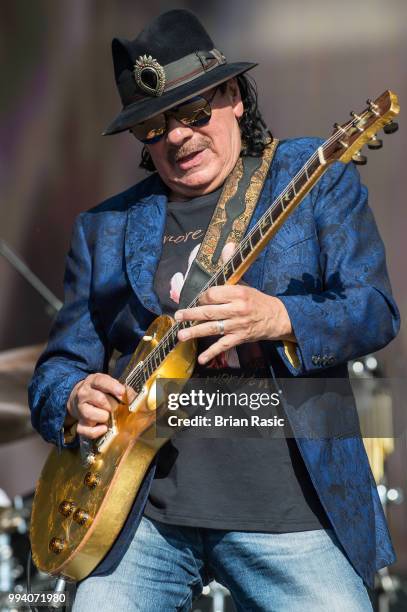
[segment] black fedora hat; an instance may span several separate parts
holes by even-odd
[[[224,55],[217,49],[206,31],[195,15],[188,10],[176,9],[162,14],[156,18],[132,41],[116,38],[112,42],[112,50],[115,78],[123,106],[122,110],[102,134],[108,135],[124,131],[137,124],[237,75],[241,74],[257,65],[256,63],[242,62],[228,63]]]

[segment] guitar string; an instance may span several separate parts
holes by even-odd
[[[261,233],[261,226],[268,217],[272,218],[272,214],[280,204],[284,211],[283,197],[292,190],[296,196],[295,188],[295,184],[298,179],[304,175],[308,178],[307,169],[313,162],[319,159],[318,148],[311,156],[276,199],[246,236],[240,244],[239,247],[221,268],[213,275],[195,298],[185,309],[191,308],[196,305],[201,294],[216,283],[222,275],[226,281],[225,271],[230,263],[233,271],[233,258],[238,254],[243,258],[238,267],[244,262],[244,256],[242,250],[250,241],[255,232],[260,229],[260,236],[263,237]],[[139,363],[126,378],[125,383],[131,386],[135,385],[137,388],[144,383],[141,370],[152,365],[155,370],[157,367],[157,362],[153,363],[157,356],[160,360],[160,350],[163,349],[164,358],[166,357],[164,348],[170,339],[176,341],[175,333],[179,333],[180,325],[187,326],[191,326],[193,322],[187,321],[182,322],[176,322],[164,335],[157,346],[148,354],[146,359],[142,363],[142,369]],[[339,129],[320,146],[325,150],[331,144],[343,137],[343,133]],[[345,125],[342,129],[346,131],[355,126],[354,124],[367,116],[371,111],[367,110],[357,118],[356,117]],[[274,222],[272,219],[270,228]]]

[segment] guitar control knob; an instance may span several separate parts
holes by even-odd
[[[78,508],[74,513],[73,516],[73,520],[80,525],[84,525],[88,522],[90,521],[90,516],[88,512],[86,510]]]
[[[93,464],[94,464],[96,460],[96,456],[95,453],[89,452],[83,459],[83,463],[84,467],[88,467]]]
[[[391,134],[397,131],[398,129],[398,123],[394,122],[395,121],[391,121],[385,125],[383,129],[383,130],[385,133],[386,134]]]
[[[60,503],[59,508],[59,512],[65,517],[69,517],[72,513],[75,507],[75,503],[69,500],[64,500]]]
[[[101,479],[99,474],[95,472],[94,473],[90,472],[87,472],[84,478],[84,483],[88,488],[93,489],[99,484]]]
[[[50,540],[49,545],[49,547],[50,551],[56,554],[60,554],[64,549],[66,547],[66,543],[64,539],[55,537],[54,537]]]
[[[375,134],[368,143],[368,145],[367,143],[368,148],[373,150],[382,148],[383,144],[383,141],[377,138]]]
[[[358,152],[352,156],[352,161],[357,165],[366,165],[367,161],[367,157],[360,154],[362,153]]]

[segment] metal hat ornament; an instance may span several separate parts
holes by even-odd
[[[142,90],[148,94],[152,94],[156,96],[161,96],[164,90],[166,78],[165,76],[165,72],[162,66],[151,56],[144,55],[139,57],[136,61],[134,68],[134,74],[136,82]]]
[[[247,62],[228,63],[223,53],[218,49],[196,16],[189,11],[182,9],[175,9],[159,15],[133,40],[114,38],[112,42],[112,52],[116,84],[124,107],[102,134],[109,135],[124,131],[139,123],[252,68],[258,64]]]

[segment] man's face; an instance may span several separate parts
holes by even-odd
[[[240,154],[241,146],[240,130],[237,120],[243,113],[243,106],[236,79],[232,79],[226,83],[226,92],[218,88],[211,104],[212,114],[209,123],[200,127],[185,126],[172,116],[167,117],[168,130],[161,140],[153,144],[146,145],[156,168],[161,178],[170,190],[170,199],[185,200],[211,192],[220,187],[233,168]],[[206,98],[210,97],[213,88],[203,93]]]

